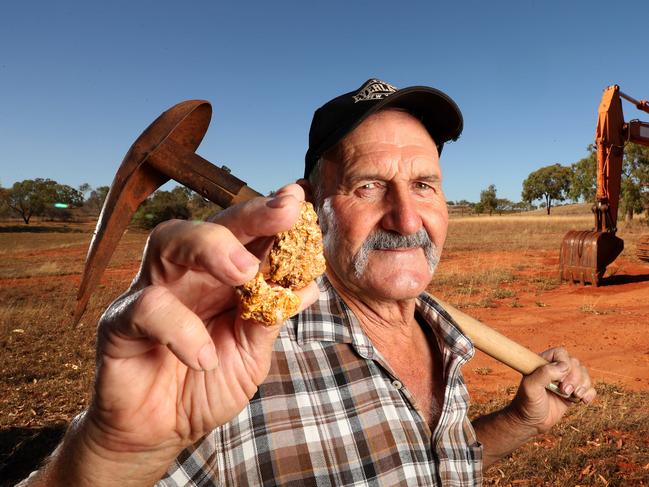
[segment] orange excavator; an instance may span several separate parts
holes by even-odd
[[[624,248],[624,241],[616,236],[618,211],[624,150],[624,144],[628,142],[649,146],[649,123],[633,120],[625,123],[622,108],[622,98],[633,104],[638,109],[649,113],[649,102],[645,100],[637,100],[621,92],[618,85],[612,85],[605,89],[599,107],[595,141],[597,149],[597,182],[596,203],[593,209],[595,217],[595,229],[591,231],[571,231],[566,234],[561,245],[560,260],[560,276],[562,280],[599,285],[608,265],[614,261]],[[649,235],[640,238],[636,255],[641,259],[649,261]]]

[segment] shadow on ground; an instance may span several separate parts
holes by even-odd
[[[87,233],[83,230],[78,228],[73,228],[65,226],[46,226],[24,225],[10,225],[8,226],[4,225],[0,227],[0,233]]]
[[[631,275],[617,274],[612,276],[607,277],[600,282],[600,286],[612,286],[629,284],[642,282],[649,281],[649,274],[641,274]]]
[[[62,423],[57,425],[41,427],[42,428],[11,427],[0,430],[0,487],[13,486],[28,475],[39,466],[43,459],[52,452],[61,439],[68,425]]]

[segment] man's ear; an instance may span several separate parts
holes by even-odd
[[[302,187],[305,193],[305,200],[308,202],[314,203],[313,198],[313,194],[310,183],[307,179],[301,178],[296,181],[296,185],[297,184]]]

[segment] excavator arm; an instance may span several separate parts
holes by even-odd
[[[595,139],[597,150],[597,182],[596,203],[593,209],[595,216],[595,231],[571,231],[567,233],[562,242],[560,257],[560,275],[561,279],[599,285],[607,266],[614,261],[624,248],[624,242],[615,235],[617,231],[617,218],[619,203],[624,152],[624,143],[631,142],[649,146],[649,123],[633,120],[628,123],[624,121],[621,98],[633,103],[639,110],[649,113],[649,102],[645,100],[637,100],[621,92],[618,85],[612,85],[605,89],[599,107]]]
[[[628,100],[639,109],[649,113],[649,103],[645,100],[637,100],[621,92],[618,85],[611,85],[604,91],[599,107],[595,141],[597,148],[597,202],[594,209],[596,218],[595,227],[597,231],[615,233],[619,203],[624,146],[628,142],[649,146],[649,124],[635,119],[625,124],[622,108],[621,98]]]

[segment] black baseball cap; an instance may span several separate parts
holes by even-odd
[[[402,108],[420,119],[434,140],[440,154],[445,142],[458,139],[463,129],[463,118],[458,106],[448,95],[434,88],[425,86],[415,86],[399,89],[388,83],[377,79],[369,79],[359,88],[332,99],[315,111],[309,134],[309,147],[305,157],[305,167],[304,178],[308,177],[321,155],[334,146],[370,115],[386,107]]]

